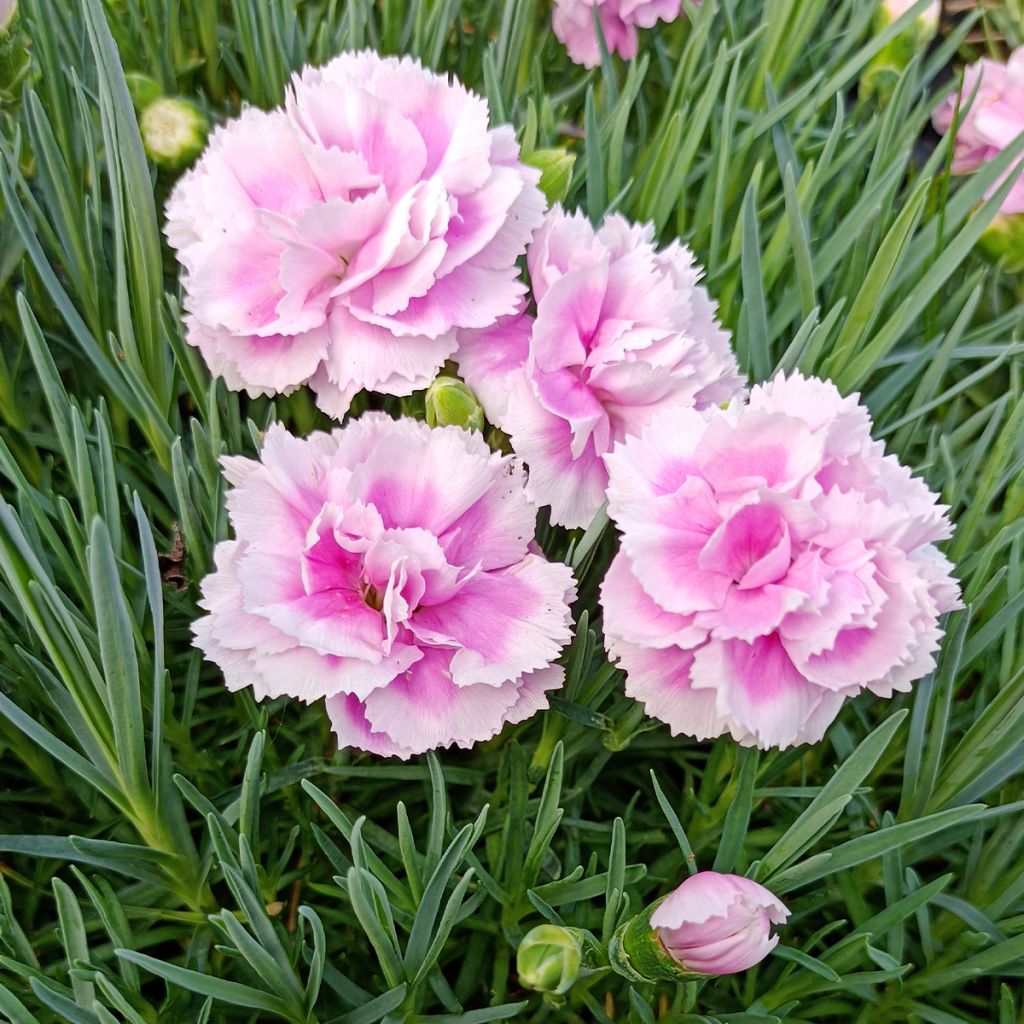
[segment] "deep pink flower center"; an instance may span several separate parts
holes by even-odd
[[[342,510],[327,505],[311,529],[311,537],[303,556],[302,577],[307,594],[331,594],[346,607],[364,605],[381,615],[391,627],[406,622],[417,609],[427,590],[424,560],[402,531],[384,529],[378,516],[371,510]]]
[[[788,525],[778,508],[770,504],[759,503],[743,506],[716,529],[700,554],[699,561],[701,568],[727,576],[742,590],[758,588],[782,579],[787,573],[792,561],[792,545]]]

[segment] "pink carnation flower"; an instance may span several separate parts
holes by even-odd
[[[522,312],[490,329],[460,337],[459,370],[478,396],[489,419],[511,436],[513,447],[529,466],[528,494],[538,505],[550,505],[552,521],[570,527],[587,526],[604,501],[608,478],[602,456],[626,436],[637,433],[658,409],[682,404],[700,409],[726,401],[738,393],[743,385],[726,333],[715,322],[715,308],[698,281],[702,273],[690,250],[676,242],[659,252],[653,247],[653,227],[632,225],[619,215],[610,215],[596,233],[584,216],[552,209],[528,250],[527,258],[537,309],[535,321]]]
[[[939,104],[933,114],[933,123],[937,131],[944,134],[951,129],[958,100],[961,104],[961,118],[954,144],[954,157],[951,170],[955,174],[969,174],[996,156],[1024,131],[1024,47],[1019,47],[1011,56],[1007,64],[985,58],[965,68],[962,89],[953,91]],[[1024,178],[1018,178],[1004,202],[1000,212],[1006,214],[1024,213]],[[967,106],[973,95],[973,104]]]
[[[883,0],[883,8],[890,23],[902,16],[914,7],[918,0]],[[941,20],[941,0],[937,0],[930,5],[918,16],[919,20],[931,26],[937,27]]]
[[[203,582],[205,616],[193,624],[197,646],[222,669],[229,690],[251,686],[259,700],[286,695],[310,702],[323,698],[340,744],[402,759],[438,746],[470,746],[495,735],[505,723],[522,721],[547,704],[545,692],[561,685],[563,670],[551,664],[571,635],[570,602],[575,598],[571,570],[530,550],[535,516],[523,492],[522,472],[514,460],[491,452],[479,436],[454,427],[432,429],[421,422],[368,413],[343,429],[298,440],[277,424],[268,431],[260,460],[225,457],[229,515],[237,538],[217,545],[216,571]]]
[[[938,616],[960,606],[951,565],[933,544],[953,532],[937,496],[870,437],[870,416],[855,396],[843,398],[831,383],[794,374],[753,388],[746,404],[736,402],[707,416],[685,408],[668,409],[606,459],[610,467],[609,512],[621,531],[621,547],[604,581],[601,598],[607,647],[626,672],[626,691],[676,732],[703,739],[729,733],[740,743],[768,748],[820,740],[845,699],[865,689],[886,698],[932,670],[942,634]]]
[[[600,62],[600,47],[594,23],[594,10],[596,6],[608,52],[616,52],[624,59],[632,59],[637,52],[638,40],[637,28],[651,28],[659,21],[671,22],[681,14],[681,0],[554,0],[553,29],[556,36],[567,48],[570,58],[575,62],[589,68],[597,66]]]
[[[741,876],[703,870],[687,878],[657,906],[650,919],[650,923],[664,949],[683,970],[699,975],[716,976],[745,971],[763,960],[778,945],[778,937],[771,934],[771,924],[782,924],[789,918],[789,911],[781,901],[760,884]]]
[[[308,381],[323,409],[339,419],[362,388],[403,396],[426,386],[456,347],[456,328],[482,328],[514,310],[523,290],[515,263],[543,215],[545,201],[537,186],[539,172],[523,166],[511,127],[489,130],[487,101],[410,59],[382,58],[370,52],[343,54],[321,69],[307,68],[294,79],[284,108],[266,112],[250,109],[215,133],[198,165],[179,181],[168,204],[166,233],[183,266],[189,340],[230,387],[255,394],[287,392]]]

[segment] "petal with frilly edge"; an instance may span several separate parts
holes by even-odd
[[[674,493],[687,477],[700,474],[695,455],[706,430],[707,418],[692,408],[677,407],[661,411],[646,424],[639,436],[627,438],[603,457],[609,472],[608,498],[610,515],[618,517],[628,503]]]
[[[452,652],[436,648],[424,649],[423,658],[389,684],[372,692],[365,701],[367,719],[374,730],[385,733],[393,742],[416,753],[439,747],[455,745],[465,748],[495,736],[503,726],[506,714],[518,703],[518,681],[513,680],[498,686],[486,685],[458,686],[453,682],[451,670]]]
[[[551,666],[541,670],[525,674],[518,682],[518,690],[516,702],[505,714],[505,724],[517,724],[527,720],[540,711],[546,709],[549,705],[547,694],[562,687],[564,680],[564,669],[559,666]]]
[[[374,731],[366,716],[366,706],[356,697],[350,694],[340,694],[326,700],[325,705],[332,726],[340,747],[351,747],[384,757],[397,757],[406,761],[419,751],[398,744],[385,732]]]
[[[718,525],[720,510],[710,487],[700,477],[689,477],[675,493],[631,505],[616,520],[623,529],[622,548],[630,558],[642,586],[661,607],[671,612],[689,614],[721,608],[732,585],[731,579],[725,573],[702,568],[701,555]]]
[[[489,421],[506,432],[506,412],[509,393],[516,386],[527,386],[525,366],[528,357],[533,319],[521,310],[515,314],[501,319],[491,327],[476,331],[459,331],[457,357],[460,374],[476,395]]]
[[[563,564],[549,562],[535,555],[530,555],[511,568],[476,574],[445,604],[420,607],[409,627],[423,642],[452,647],[456,651],[451,660],[450,675],[456,686],[471,686],[477,684],[498,685],[549,664],[571,637],[571,620],[567,607],[574,594],[572,571]]]
[[[229,385],[254,397],[266,394],[287,393],[308,380],[317,370],[325,356],[330,342],[330,333],[326,325],[301,334],[263,337],[252,335],[238,335],[206,328],[193,318],[187,317],[187,342],[199,349],[212,372],[225,377]]]
[[[771,923],[782,924],[789,918],[789,911],[777,897],[760,884],[742,876],[712,871],[701,871],[687,878],[659,904],[651,916],[651,925],[657,928],[676,929],[688,924],[701,924],[715,917],[726,916],[729,910],[739,903],[766,909]]]
[[[799,673],[777,637],[772,635],[759,638],[750,643],[739,640],[712,640],[696,652],[690,678],[694,689],[715,692],[717,712],[729,721],[734,739],[751,742],[763,749],[790,746],[797,742],[802,726],[817,708],[822,698],[822,691]]]
[[[674,647],[657,650],[629,643],[620,639],[608,638],[609,651],[626,673],[625,693],[643,704],[648,714],[668,724],[673,735],[684,734],[700,740],[712,739],[727,731],[727,724],[717,710],[714,692],[694,690],[690,676],[695,652]]]
[[[347,412],[352,399],[360,390],[374,390],[395,395],[409,395],[428,386],[457,346],[453,333],[434,338],[415,336],[398,337],[385,329],[357,318],[344,306],[336,305],[330,314],[328,327],[330,340],[320,371],[314,375],[311,383],[317,395],[317,403],[330,415],[341,420]]]
[[[505,419],[506,429],[513,437],[515,450],[528,466],[527,494],[537,506],[551,505],[551,522],[571,528],[588,526],[603,503],[607,482],[607,471],[591,440],[576,458],[572,453],[572,432],[568,423],[544,409],[525,385],[510,391]]]
[[[456,427],[430,428],[424,423],[406,420],[398,427],[378,435],[372,449],[352,471],[347,488],[349,497],[376,508],[387,527],[417,527],[427,529],[437,536],[444,534],[489,491],[507,460],[489,450],[479,433],[475,435]]]
[[[604,629],[611,645],[621,640],[631,644],[660,649],[675,646],[692,649],[703,643],[707,636],[707,630],[695,625],[694,616],[669,612],[655,602],[639,583],[627,555],[621,549],[614,558],[601,585],[601,605],[604,617]]]

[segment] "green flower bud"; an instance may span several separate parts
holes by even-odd
[[[918,52],[926,48],[938,31],[941,8],[937,1],[924,9],[907,29],[888,42],[868,64],[863,73],[860,84],[860,94],[863,99],[877,97],[884,102],[890,97],[900,76]],[[875,20],[875,32],[880,33],[905,13],[913,4],[914,0],[881,0]]]
[[[0,0],[0,100],[14,100],[17,95],[17,88],[29,67],[29,56],[28,41],[21,30],[21,20],[15,0]]]
[[[193,103],[182,98],[163,97],[149,104],[143,111],[139,121],[142,137],[147,154],[158,166],[174,169],[182,168],[196,158],[205,146],[209,125],[207,119]]]
[[[126,84],[133,104],[137,112],[141,113],[163,96],[163,91],[160,85],[152,78],[144,74],[136,72],[132,72],[125,75]]]
[[[484,426],[484,416],[482,408],[472,390],[462,381],[450,376],[439,376],[430,384],[425,396],[425,411],[427,423],[431,426],[455,425],[470,430],[482,431]]]
[[[984,254],[994,261],[1000,262],[1007,271],[1016,274],[1024,274],[1024,213],[998,213],[979,238],[979,246]]]
[[[578,979],[584,965],[585,951],[588,941],[584,933],[578,929],[546,924],[535,927],[522,938],[517,951],[517,967],[520,984],[525,988],[548,993],[565,994]]]
[[[565,200],[570,187],[576,156],[563,148],[539,149],[524,157],[525,163],[542,171],[539,186],[550,204]]]

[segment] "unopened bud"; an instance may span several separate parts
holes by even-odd
[[[525,163],[542,171],[539,186],[550,204],[564,201],[568,194],[571,182],[576,156],[563,148],[535,150],[524,158]]]
[[[484,426],[484,414],[481,406],[472,390],[462,381],[450,376],[439,376],[430,384],[425,396],[425,411],[427,423],[432,427],[448,425],[455,425],[470,430],[482,431]]]
[[[584,964],[584,957],[587,939],[581,930],[549,924],[536,926],[522,938],[517,951],[517,968],[521,985],[531,990],[562,995],[567,992],[578,979]]]
[[[671,893],[646,908],[619,928],[609,944],[609,961],[615,971],[634,981],[685,980],[742,972],[760,962],[779,942],[772,934],[772,924],[782,924],[790,912],[771,892],[752,880],[736,875],[705,871],[689,876]]]
[[[16,0],[0,0],[0,100],[14,99],[17,94],[17,87],[29,67],[29,55],[28,42],[21,29]]]
[[[867,65],[861,79],[860,88],[861,97],[866,99],[876,95],[884,101],[891,95],[900,75],[910,64],[916,53],[926,48],[938,31],[941,15],[941,3],[937,0],[925,8],[910,25],[887,43]],[[879,6],[875,21],[875,33],[881,33],[913,7],[917,0],[884,0]]]
[[[163,97],[163,91],[159,83],[149,76],[138,72],[130,72],[125,75],[125,80],[128,91],[136,111],[140,114],[156,101]]]
[[[989,258],[1000,263],[1009,273],[1020,274],[1024,273],[1024,213],[998,213],[979,238],[979,246]]]
[[[142,112],[139,122],[144,145],[148,156],[159,166],[175,169],[181,168],[195,159],[204,148],[209,128],[208,120],[197,107],[186,99],[162,97],[149,104]]]

